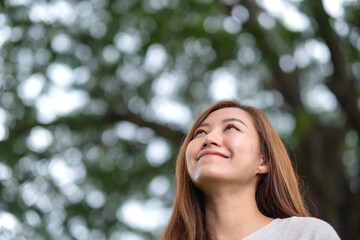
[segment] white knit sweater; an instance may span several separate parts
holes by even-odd
[[[338,240],[340,239],[334,228],[324,221],[316,218],[310,217],[291,217],[282,219],[279,218],[275,219],[271,222],[262,228],[242,239],[244,240]]]

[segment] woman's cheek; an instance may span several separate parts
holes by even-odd
[[[188,145],[188,146],[186,150],[186,159],[192,160],[190,159],[195,159],[197,148],[197,139],[195,139],[191,141]]]
[[[189,174],[190,173],[194,170],[196,163],[196,157],[199,151],[198,148],[196,139],[190,142],[186,150],[185,155],[186,162],[188,170]]]
[[[193,154],[193,150],[191,142],[190,142],[186,150],[185,154],[185,158],[188,165],[189,165],[189,164],[191,161]]]

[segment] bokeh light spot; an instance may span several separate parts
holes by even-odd
[[[35,127],[31,130],[26,142],[26,143],[29,148],[30,149],[37,152],[42,152],[44,151],[52,144],[53,140],[53,136],[51,132],[43,127],[38,126],[36,127]]]
[[[146,156],[148,161],[150,165],[156,167],[161,165],[169,159],[171,151],[169,143],[162,138],[157,138],[151,140],[146,149]]]

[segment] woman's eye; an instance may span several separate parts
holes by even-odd
[[[225,129],[226,130],[234,129],[238,131],[240,130],[235,126],[236,125],[230,124],[226,126]]]
[[[199,135],[200,134],[206,134],[206,131],[202,129],[200,129],[196,131],[194,135],[195,137]]]

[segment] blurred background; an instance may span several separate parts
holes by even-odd
[[[219,99],[234,98],[262,109],[266,114],[284,141],[303,181],[307,201],[313,215],[332,223],[342,239],[360,239],[360,186],[359,169],[360,95],[360,3],[355,0],[113,0],[2,0],[0,7],[0,239],[77,239],[146,240],[158,239],[170,215],[175,188],[174,177],[174,163],[181,141],[197,115],[209,104]]]

